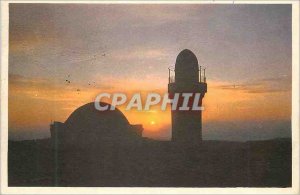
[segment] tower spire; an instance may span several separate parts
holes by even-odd
[[[176,110],[172,110],[172,141],[176,143],[187,145],[198,145],[202,140],[202,110],[193,110],[192,107],[196,98],[197,93],[200,97],[197,103],[198,106],[202,106],[202,100],[207,90],[206,78],[205,73],[205,68],[203,69],[204,77],[204,83],[201,78],[202,72],[202,67],[198,65],[198,61],[197,58],[193,52],[187,49],[186,50],[181,51],[177,57],[175,67],[175,82],[169,82],[168,87],[169,96],[173,98],[175,93],[180,93],[178,104],[182,103],[183,104],[185,96],[187,96],[182,93],[188,93],[192,94],[188,102],[190,110],[180,110],[180,104]]]

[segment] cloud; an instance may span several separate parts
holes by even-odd
[[[225,90],[232,90],[243,91],[247,93],[273,93],[290,92],[291,90],[291,82],[290,78],[285,75],[282,76],[265,78],[244,82],[240,84],[236,83],[214,86],[215,88]]]
[[[29,97],[33,99],[40,99],[50,101],[57,101],[61,102],[74,101],[74,94],[81,94],[81,99],[83,95],[87,97],[91,94],[97,94],[98,88],[106,89],[110,89],[111,87],[103,83],[102,84],[96,83],[86,83],[85,85],[72,81],[72,83],[68,83],[67,80],[53,80],[42,78],[32,78],[26,77],[19,75],[13,74],[9,74],[9,96],[25,96]],[[72,80],[72,79],[67,77],[67,79]]]

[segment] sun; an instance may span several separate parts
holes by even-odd
[[[151,126],[152,125],[155,125],[157,123],[154,121],[150,121]]]

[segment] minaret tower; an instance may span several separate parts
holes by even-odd
[[[173,99],[175,93],[179,93],[179,97],[177,107],[175,110],[172,110],[172,142],[187,145],[197,145],[201,143],[202,139],[202,110],[192,110],[192,106],[197,93],[200,95],[198,106],[202,106],[202,100],[207,90],[206,78],[205,73],[205,69],[201,68],[198,64],[197,58],[193,52],[187,49],[185,49],[179,53],[176,60],[175,69],[171,67],[169,69],[169,79],[168,90],[170,99]],[[190,93],[194,94],[189,98],[188,104],[190,109],[188,110],[180,110],[179,108],[183,105],[184,97],[181,93]]]

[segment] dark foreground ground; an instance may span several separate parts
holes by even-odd
[[[201,148],[193,149],[183,149],[168,142],[161,142],[148,140],[132,145],[117,145],[103,144],[103,147],[86,149],[78,148],[71,148],[60,151],[54,155],[50,140],[45,140],[9,142],[8,161],[8,178],[9,186],[117,186],[174,187],[291,187],[291,143],[290,139],[279,139],[263,141],[236,142],[214,141],[204,141]]]

